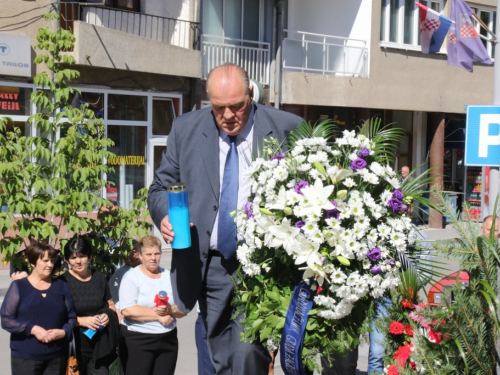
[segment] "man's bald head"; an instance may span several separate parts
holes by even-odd
[[[488,216],[483,220],[482,233],[484,236],[489,237],[491,233],[493,222],[493,216],[489,215],[491,216]],[[499,219],[497,216],[495,219],[495,230],[494,228],[495,233],[494,238],[498,238],[499,234]]]
[[[246,96],[249,94],[249,89],[250,83],[248,75],[246,71],[242,68],[237,65],[230,63],[226,63],[215,68],[208,74],[207,81],[206,85],[208,94],[211,95],[211,89],[213,89],[215,85],[225,87],[229,87],[235,84],[235,77],[239,79],[244,88]]]

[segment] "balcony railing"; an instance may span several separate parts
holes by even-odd
[[[190,49],[199,49],[199,33],[200,27],[199,23],[126,11],[102,6],[97,6],[71,2],[61,2],[60,17],[61,27],[68,30],[73,30],[73,21],[82,21],[97,26],[104,27],[132,34],[168,44]]]
[[[233,63],[239,65],[247,71],[250,79],[258,81],[265,85],[269,85],[270,47],[269,43],[260,42],[208,35],[204,34],[201,38],[201,48],[203,55],[203,78],[207,78],[208,73],[214,68],[225,63]]]
[[[287,36],[283,42],[283,70],[316,73],[321,74],[349,76],[366,78],[368,74],[368,50],[366,41],[342,37],[310,33],[299,31],[293,32],[286,30]]]

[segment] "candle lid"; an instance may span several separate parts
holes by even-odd
[[[167,185],[167,191],[170,192],[181,192],[186,191],[186,187],[185,183],[181,182],[178,182],[174,183]]]

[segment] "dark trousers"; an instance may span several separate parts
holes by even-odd
[[[207,339],[206,330],[205,326],[203,322],[201,313],[200,313],[195,324],[195,339],[197,348],[198,358],[198,375],[215,375],[215,369],[212,363],[209,352],[208,347]]]
[[[230,276],[234,276],[239,263],[235,257],[228,260],[220,256],[209,255],[203,289],[199,301],[200,310],[207,328],[207,336],[209,349],[217,375],[267,375],[271,358],[268,352],[258,343],[241,342],[240,337],[243,327],[239,322],[241,317],[232,320],[232,308],[231,303],[233,296],[233,282]]]
[[[136,332],[128,330],[121,330],[124,335],[124,341],[128,355],[126,360],[125,371],[125,375],[174,375],[178,352],[177,328],[169,332],[161,334],[148,334]]]
[[[358,356],[358,347],[347,351],[342,354],[336,353],[331,354],[330,358],[332,361],[331,366],[327,358],[323,357],[321,359],[321,363],[323,368],[322,375],[355,375],[357,366]]]
[[[44,360],[28,360],[11,356],[11,369],[12,375],[24,375],[28,374],[33,375],[64,375],[66,370],[67,361],[66,357],[60,357],[52,359]]]

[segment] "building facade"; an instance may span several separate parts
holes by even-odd
[[[204,80],[212,68],[226,62],[236,63],[247,70],[265,103],[295,113],[312,122],[323,119],[334,119],[341,129],[353,129],[372,116],[405,129],[405,138],[396,157],[395,169],[405,165],[423,170],[430,165],[441,167],[444,188],[462,192],[466,182],[462,163],[466,106],[491,104],[493,97],[493,67],[475,63],[473,74],[446,64],[446,45],[439,54],[425,55],[420,52],[418,11],[413,0],[286,0],[96,0],[81,2],[43,0],[15,2],[0,0],[4,13],[0,24],[0,115],[9,115],[27,132],[34,131],[26,121],[34,109],[28,99],[38,67],[32,65],[37,29],[46,25],[42,14],[55,10],[61,17],[60,26],[73,31],[77,43],[71,52],[82,75],[75,83],[83,95],[74,98],[74,103],[86,102],[105,122],[109,137],[114,140],[117,159],[108,161],[115,166],[115,173],[108,176],[110,183],[103,194],[127,208],[139,188],[148,187],[165,146],[173,119],[183,113],[208,104]],[[479,0],[469,4],[477,14],[494,32],[495,0]],[[420,1],[435,10],[449,14],[451,0]],[[11,51],[22,56],[11,61],[3,54],[2,43],[11,44]],[[488,51],[493,55],[492,44],[485,42]],[[487,33],[476,26],[482,36]]]

